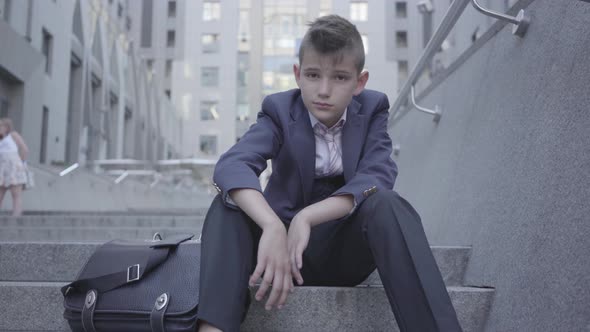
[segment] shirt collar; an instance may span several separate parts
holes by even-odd
[[[327,127],[317,119],[312,113],[308,111],[312,128],[315,128],[316,124],[319,124],[325,127]],[[330,129],[334,128],[334,126],[338,125],[338,124],[341,120],[343,126],[346,122],[347,116],[347,108],[346,108],[341,117],[332,128],[327,128]]]

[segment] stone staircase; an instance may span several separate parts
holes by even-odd
[[[141,213],[57,213],[29,215],[19,218],[0,216],[0,306],[0,331],[70,331],[62,316],[63,308],[60,287],[74,278],[85,261],[101,243],[116,238],[139,239],[150,239],[155,231],[163,235],[182,232],[199,234],[206,210],[202,209],[180,213],[159,212],[151,214]],[[398,331],[379,277],[375,271],[363,284],[353,288],[329,287],[297,287],[282,310],[266,312],[262,304],[253,303],[248,318],[241,328],[245,331]],[[465,332],[476,332],[483,331],[494,294],[494,289],[462,286],[463,277],[469,260],[470,247],[448,247],[434,246],[432,249]]]

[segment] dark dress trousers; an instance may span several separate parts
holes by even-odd
[[[265,168],[267,159],[273,159],[273,172],[264,193],[265,197],[287,228],[294,215],[304,207],[333,195],[350,194],[355,198],[356,208],[348,218],[327,222],[312,228],[309,244],[303,255],[302,275],[306,286],[353,286],[358,284],[377,268],[401,332],[450,332],[461,331],[456,314],[431,251],[418,214],[409,203],[392,190],[397,170],[391,158],[391,141],[387,133],[387,119],[389,106],[386,95],[367,89],[351,101],[342,135],[343,175],[331,178],[314,178],[315,142],[308,115],[301,99],[299,90],[292,90],[266,97],[257,121],[236,145],[221,157],[215,169],[214,182],[220,194],[214,200],[207,214],[203,228],[199,318],[225,331],[239,331],[240,324],[245,316],[249,299],[248,280],[256,265],[257,247],[262,231],[251,219],[228,200],[228,191],[238,188],[261,190],[257,177]]]

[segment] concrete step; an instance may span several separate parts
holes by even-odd
[[[101,216],[97,215],[79,216],[66,215],[68,216],[27,216],[16,218],[5,218],[0,217],[0,226],[5,227],[96,227],[194,227],[196,226],[201,227],[204,221],[204,216],[108,216],[110,215]]]
[[[154,233],[158,232],[165,236],[166,234],[183,233],[192,233],[198,236],[201,231],[201,227],[196,225],[193,227],[3,227],[0,232],[0,241],[23,241],[64,242],[84,241],[95,242],[103,242],[115,239],[151,239]]]
[[[85,211],[81,210],[77,211],[55,210],[27,210],[23,211],[23,216],[86,216],[93,215],[102,216],[106,215],[119,216],[204,216],[207,212],[208,208],[197,208],[193,209],[141,209],[133,210],[135,209],[125,210]],[[0,212],[0,216],[5,217],[9,217],[11,212],[6,210]]]
[[[50,243],[0,242],[0,280],[7,281],[69,281],[74,280],[78,272],[100,244],[96,243]],[[433,246],[432,250],[446,284],[450,286],[457,286],[462,284],[462,280],[468,262],[470,251],[470,247],[441,247]],[[381,285],[381,281],[376,271],[361,285]],[[148,240],[152,237],[144,237]]]
[[[262,332],[267,331],[337,331],[341,332],[376,331],[398,331],[386,297],[382,287],[360,287],[350,288],[328,287],[298,287],[290,296],[287,304],[281,311],[265,312],[262,303],[254,303],[242,330]],[[62,316],[63,310],[63,298],[59,290],[65,283],[39,282],[0,282],[0,306],[0,331],[70,331]],[[468,287],[449,287],[448,290],[465,332],[482,332],[493,298],[494,290]]]

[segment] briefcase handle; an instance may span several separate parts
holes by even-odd
[[[100,294],[132,282],[140,280],[143,276],[158,266],[166,260],[171,249],[175,248],[181,243],[191,239],[194,235],[190,234],[179,234],[168,237],[166,240],[160,240],[149,246],[153,250],[148,250],[142,262],[128,266],[126,269],[116,272],[96,277],[77,280],[69,284],[62,287],[61,291],[64,296],[72,289],[85,293],[89,290],[94,289]]]

